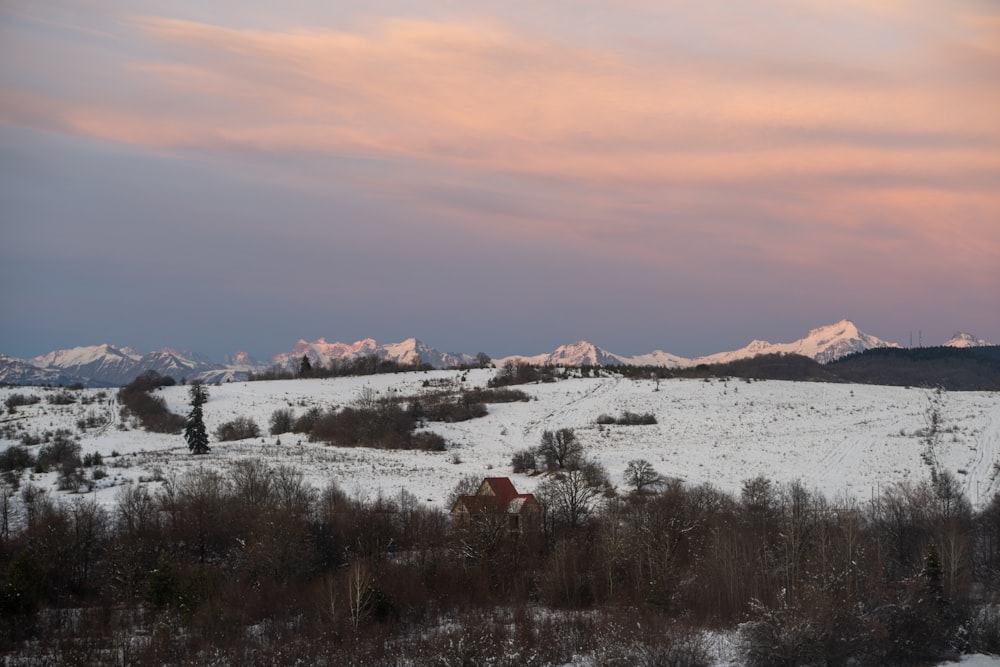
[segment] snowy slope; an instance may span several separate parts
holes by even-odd
[[[909,388],[811,383],[673,380],[659,383],[607,377],[570,379],[522,387],[537,401],[492,405],[486,418],[452,424],[430,425],[451,443],[447,452],[394,451],[331,447],[307,442],[294,433],[233,443],[213,443],[210,455],[191,457],[181,436],[151,434],[136,430],[120,430],[112,393],[89,406],[40,404],[19,408],[10,436],[65,427],[75,431],[77,420],[92,411],[108,415],[112,423],[82,435],[83,452],[100,451],[106,458],[109,475],[97,498],[113,504],[117,486],[128,480],[152,479],[203,466],[225,469],[234,459],[257,456],[301,468],[312,483],[320,487],[333,480],[350,493],[394,495],[405,488],[425,502],[439,507],[462,476],[509,475],[512,453],[538,444],[544,430],[573,427],[589,455],[607,467],[615,484],[623,485],[623,471],[630,459],[647,458],[659,472],[694,484],[706,482],[737,493],[745,479],[762,474],[781,482],[797,480],[834,498],[843,495],[863,502],[888,483],[929,479],[930,469],[921,456],[927,447],[920,434],[932,404],[940,411],[942,436],[933,453],[939,469],[953,472],[974,502],[984,502],[999,489],[995,464],[1000,461],[1000,399],[994,392],[934,392]],[[383,394],[410,395],[425,391],[424,380],[460,380],[456,370],[363,377],[212,385],[204,412],[209,431],[239,415],[253,418],[266,433],[269,416],[280,407],[300,414],[310,407],[344,406],[357,399],[365,387]],[[656,414],[659,424],[644,426],[596,426],[598,415],[625,411]],[[186,387],[175,386],[160,391],[174,412],[187,412]],[[495,370],[470,370],[465,385],[483,386]],[[530,492],[542,478],[511,474],[518,488]],[[53,485],[53,475],[40,475],[35,483]],[[0,400],[15,391],[20,389],[0,389]]]

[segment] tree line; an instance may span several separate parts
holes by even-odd
[[[405,654],[416,664],[550,664],[588,651],[607,664],[707,664],[708,654],[700,630],[737,628],[743,656],[749,665],[918,665],[969,650],[1000,652],[1000,617],[995,606],[1000,588],[1000,495],[976,512],[946,472],[930,483],[890,485],[866,503],[825,497],[797,483],[777,484],[763,477],[746,480],[739,494],[652,476],[642,465],[635,470],[647,481],[624,493],[592,484],[577,466],[551,473],[537,491],[544,513],[538,530],[513,534],[502,521],[453,522],[446,511],[427,507],[406,491],[391,497],[348,497],[334,481],[316,489],[296,469],[252,459],[234,462],[226,473],[199,468],[155,486],[124,485],[111,509],[84,497],[57,499],[26,483],[15,496],[4,492],[3,511],[21,517],[0,542],[0,649],[9,656],[48,655],[58,662],[82,664],[272,663],[383,664]],[[583,505],[560,497],[583,490]]]

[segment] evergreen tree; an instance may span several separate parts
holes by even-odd
[[[184,432],[184,436],[190,450],[194,454],[203,454],[209,452],[207,431],[203,419],[202,405],[208,400],[208,391],[201,382],[195,381],[190,388],[190,402],[191,408],[186,421]]]
[[[311,376],[313,370],[312,365],[307,355],[303,355],[300,362],[299,373],[299,378],[307,378]]]

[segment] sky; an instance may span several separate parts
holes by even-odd
[[[890,341],[942,343],[959,329],[1000,344],[1000,3],[995,0],[707,0],[697,3],[654,0],[509,0],[206,2],[189,0],[0,0],[0,353],[27,358],[58,348],[109,343],[148,351],[168,346],[218,357],[240,349],[262,358],[290,349],[298,339],[399,341],[414,336],[442,351],[505,355],[542,353],[582,338],[621,355],[659,350],[690,357],[741,347],[754,338],[787,343],[846,317],[864,331]]]

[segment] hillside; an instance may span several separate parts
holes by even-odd
[[[394,495],[404,488],[431,505],[441,507],[453,486],[466,475],[509,474],[512,453],[538,444],[543,430],[574,428],[589,455],[608,468],[613,483],[620,486],[628,460],[647,458],[661,474],[695,483],[711,482],[726,491],[737,491],[746,479],[762,474],[780,481],[798,480],[831,496],[845,493],[861,500],[869,497],[873,489],[894,481],[926,479],[931,473],[922,456],[926,447],[922,435],[932,406],[940,411],[943,436],[934,455],[942,468],[955,474],[974,501],[998,489],[994,463],[1000,460],[1000,404],[992,392],[936,392],[924,389],[847,384],[701,379],[644,380],[604,377],[564,379],[553,383],[523,386],[533,401],[490,405],[487,417],[456,423],[431,423],[427,428],[447,438],[445,452],[379,450],[323,446],[292,434],[213,444],[210,455],[190,457],[181,436],[146,433],[121,422],[111,393],[88,404],[52,405],[45,401],[53,392],[36,389],[1,389],[0,397],[35,392],[43,402],[18,408],[14,420],[6,423],[5,447],[28,433],[40,434],[62,427],[78,433],[77,421],[92,413],[111,422],[79,434],[83,453],[100,452],[110,475],[99,483],[98,498],[113,503],[117,486],[129,480],[160,477],[198,466],[227,467],[232,461],[258,456],[297,466],[318,486],[333,478],[352,493]],[[433,390],[424,383],[483,386],[495,371],[474,369],[463,383],[460,371],[440,371],[346,378],[220,384],[211,389],[204,415],[209,432],[237,416],[251,417],[266,433],[270,416],[281,407],[300,415],[310,407],[344,406],[355,402],[365,389],[383,396],[410,396]],[[624,427],[596,425],[598,416],[626,412],[655,414],[656,425]],[[187,388],[175,385],[158,391],[175,413],[187,413]],[[534,489],[539,478],[518,474],[517,488]],[[36,476],[36,484],[55,486],[54,474]],[[96,390],[83,390],[77,394],[94,398]]]

